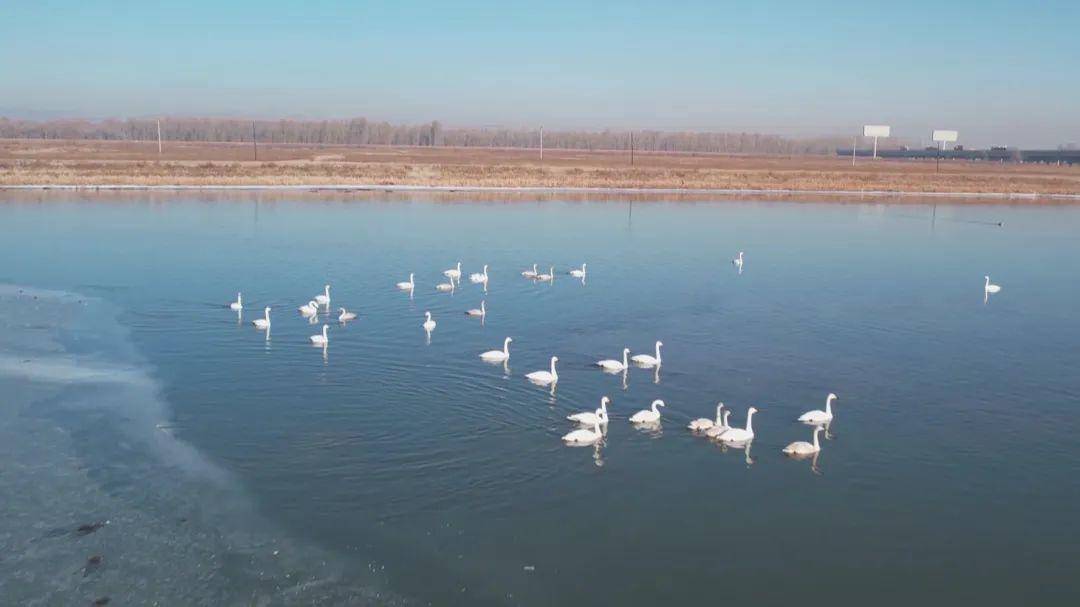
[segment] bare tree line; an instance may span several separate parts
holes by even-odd
[[[381,145],[526,148],[540,147],[538,130],[501,128],[446,128],[438,121],[411,125],[369,121],[365,117],[339,120],[254,120],[255,136],[259,142],[317,145]],[[775,135],[741,132],[707,132],[642,130],[633,132],[634,149],[645,151],[763,154],[802,154],[831,153],[846,141],[834,138],[788,138]],[[157,121],[153,119],[113,119],[97,121],[66,119],[35,121],[0,118],[0,139],[76,139],[122,141],[151,141],[157,139]],[[168,118],[161,120],[162,137],[168,141],[201,142],[250,142],[252,138],[252,120],[205,118]],[[544,148],[579,150],[624,150],[630,147],[630,132],[610,130],[597,131],[545,130]]]

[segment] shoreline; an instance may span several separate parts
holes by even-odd
[[[390,185],[368,184],[222,184],[214,185],[172,184],[0,184],[0,191],[210,191],[326,192],[337,193],[360,192],[415,193],[459,193],[548,195],[559,194],[577,195],[738,196],[847,196],[881,198],[893,197],[914,198],[920,197],[943,199],[976,199],[1036,201],[1080,202],[1080,194],[1048,193],[923,191],[891,190],[709,188],[656,188],[545,186],[487,186],[465,185],[458,186],[394,184]]]

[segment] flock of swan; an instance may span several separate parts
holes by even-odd
[[[715,418],[696,418],[686,426],[692,433],[709,438],[725,446],[748,448],[755,437],[752,420],[758,409],[752,406],[747,409],[744,427],[734,427],[728,422],[732,411],[721,402],[716,405]],[[568,415],[566,419],[576,424],[577,428],[562,436],[562,441],[571,446],[595,445],[605,439],[609,418],[610,397],[604,395],[597,409]],[[833,419],[832,403],[839,397],[831,392],[827,397],[824,409],[808,411],[795,420],[813,427],[812,442],[796,441],[784,447],[781,453],[796,458],[816,456],[821,450],[818,434],[824,429],[828,438],[828,428]],[[620,359],[603,359],[595,362],[595,366],[608,373],[625,373],[632,363],[641,368],[652,368],[658,372],[663,362],[661,351],[664,342],[656,340],[653,354],[631,354],[630,348],[623,348]],[[657,398],[648,409],[640,410],[629,417],[630,423],[642,428],[658,428],[665,402]],[[323,291],[298,308],[300,315],[314,321],[323,310],[330,314],[330,285],[326,284]],[[534,384],[554,388],[560,379],[557,370],[558,356],[551,356],[548,368],[526,373],[525,378]],[[442,272],[447,281],[436,285],[435,290],[442,292],[454,292],[460,285],[462,272],[460,260],[455,266]],[[502,348],[479,353],[479,358],[485,362],[506,364],[510,357],[511,337],[505,337]],[[555,273],[554,265],[545,274],[535,264],[520,273],[522,277],[538,282],[553,282]],[[481,271],[469,275],[470,282],[482,285],[486,294],[489,280],[489,265],[484,265]],[[329,325],[323,324],[321,333],[310,336],[311,343],[325,348],[329,342]],[[270,331],[270,307],[265,307],[263,317],[251,321],[256,329]],[[415,274],[410,272],[408,280],[396,283],[395,287],[412,295],[416,287]],[[992,295],[1001,291],[1001,285],[993,284],[987,274],[984,284],[984,302]],[[425,311],[422,327],[430,335],[437,325],[430,311]],[[483,319],[487,315],[486,302],[482,300],[479,308],[466,310],[465,314]],[[587,274],[587,265],[583,263],[580,268],[569,269],[566,274],[584,281]],[[337,320],[343,323],[357,318],[357,314],[341,306]],[[731,262],[741,275],[745,262],[744,254],[741,250]],[[243,310],[242,293],[238,293],[235,301],[228,304],[229,309],[239,312]]]

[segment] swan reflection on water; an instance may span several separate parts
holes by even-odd
[[[638,431],[652,438],[660,438],[663,434],[663,428],[662,423],[659,419],[654,421],[638,422],[633,423],[633,427]]]
[[[816,452],[801,454],[786,454],[786,458],[797,461],[803,461],[810,460],[810,471],[814,474],[821,475],[821,470],[818,464],[818,461],[821,454],[820,450]]]
[[[747,466],[753,465],[756,460],[751,455],[751,449],[753,442],[752,438],[747,441],[738,443],[722,442],[717,441],[718,446],[723,454],[730,450],[742,450],[744,454],[744,459]]]

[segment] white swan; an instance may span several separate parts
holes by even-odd
[[[559,360],[557,356],[552,356],[550,360],[550,371],[536,371],[526,374],[525,377],[531,382],[542,385],[549,385],[557,383],[558,379],[558,375],[556,371],[556,362]]]
[[[328,344],[328,325],[324,324],[321,335],[313,335],[309,338],[312,343],[316,345],[324,345]]]
[[[537,264],[534,263],[531,270],[527,269],[527,270],[521,272],[521,276],[528,278],[536,278],[538,273],[537,270]]]
[[[253,320],[252,323],[257,329],[269,329],[271,324],[270,319],[270,307],[264,307],[264,317]]]
[[[329,306],[330,300],[330,285],[324,285],[324,293],[319,295],[315,296],[314,300],[318,305]]]
[[[635,355],[630,359],[637,365],[648,368],[660,366],[662,361],[660,350],[663,344],[660,340],[655,343],[655,357],[653,356],[643,354]]]
[[[436,285],[436,290],[442,292],[454,292],[456,285],[453,278],[450,278],[448,283],[441,283]]]
[[[568,415],[566,419],[577,422],[583,425],[593,425],[594,423],[607,424],[609,420],[607,410],[607,406],[611,400],[605,395],[601,400],[601,406],[593,412],[584,412]]]
[[[568,272],[569,275],[576,278],[586,278],[586,265],[588,264],[583,263],[580,269],[573,269]]]
[[[425,330],[429,332],[433,330],[436,326],[436,322],[432,318],[430,311],[425,311],[425,317],[426,319],[422,326]]]
[[[488,265],[484,264],[482,273],[474,273],[470,275],[470,281],[473,283],[488,283]]]
[[[493,350],[484,352],[479,355],[483,360],[496,362],[508,360],[510,356],[508,347],[512,341],[512,337],[506,337],[504,341],[504,346],[502,350]]]
[[[753,440],[754,436],[754,432],[752,428],[752,417],[758,410],[754,407],[750,407],[747,413],[746,424],[745,428],[731,428],[718,437],[722,442],[729,444],[741,444]]]
[[[791,456],[802,456],[814,454],[820,452],[820,446],[818,438],[818,434],[823,429],[820,425],[813,430],[813,444],[803,441],[796,441],[791,443],[782,449],[783,454]]]
[[[715,426],[722,425],[722,413],[724,406],[722,402],[719,402],[716,408],[716,414],[715,421],[708,418],[697,418],[689,423],[688,428],[692,431],[705,431]]]
[[[738,256],[732,260],[732,263],[741,271],[743,267],[744,263],[744,252],[739,250]]]
[[[1001,291],[1001,286],[990,282],[990,278],[988,275],[983,277],[985,278],[984,291],[986,293],[997,293]]]
[[[242,294],[238,292],[236,301],[229,304],[229,308],[232,310],[239,311],[243,309],[242,300]]]
[[[595,364],[607,372],[616,373],[627,369],[628,365],[627,358],[630,352],[629,348],[623,348],[622,361],[611,359],[606,359],[598,361]]]
[[[728,419],[730,418],[731,410],[727,408],[724,412],[722,423],[713,425],[705,431],[705,435],[710,438],[718,438],[731,429],[728,423]]]
[[[666,407],[666,406],[663,400],[657,399],[652,402],[650,409],[643,410],[639,411],[630,417],[630,422],[637,424],[647,424],[654,423],[660,420],[660,413],[657,407]]]
[[[318,314],[318,309],[317,304],[313,299],[306,304],[298,308],[302,316],[309,317],[314,316]]]
[[[466,315],[482,317],[486,317],[486,305],[484,300],[482,300],[480,308],[476,309],[470,309],[466,311]]]
[[[603,436],[599,422],[595,422],[592,429],[578,429],[570,432],[562,437],[563,441],[570,445],[590,445],[600,440]]]
[[[340,312],[338,319],[340,322],[344,322],[356,319],[357,315],[356,313],[347,311],[344,307],[339,308]]]
[[[540,282],[553,282],[554,274],[554,268],[555,267],[551,266],[548,273],[544,273],[536,275],[535,279]]]
[[[396,283],[396,288],[400,290],[405,290],[412,291],[415,287],[414,277],[414,273],[410,273],[408,282],[400,282]]]
[[[459,281],[461,277],[461,263],[462,262],[458,261],[455,268],[453,268],[443,271],[443,275],[450,279],[453,281]]]
[[[833,393],[829,393],[826,400],[826,406],[824,411],[820,410],[813,410],[805,413],[798,418],[798,421],[807,424],[821,424],[829,422],[833,419],[833,413],[831,409],[831,405],[832,401],[838,399],[837,395]]]

